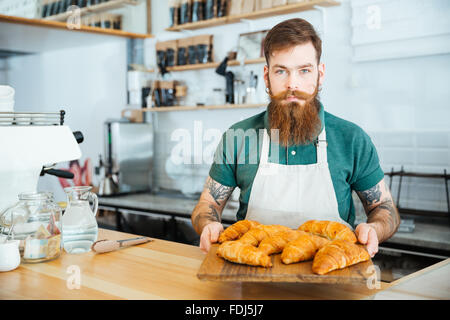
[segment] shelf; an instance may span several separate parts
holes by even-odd
[[[167,67],[167,70],[171,72],[176,72],[194,70],[216,68],[221,64],[217,62],[213,62],[211,63],[199,64],[185,65],[179,66]],[[259,58],[257,59],[245,60],[243,65],[256,64],[265,63],[265,58]],[[240,65],[240,61],[234,60],[228,62],[228,66],[238,66]]]
[[[260,104],[253,104],[231,105],[227,105],[205,106],[181,106],[165,107],[161,107],[141,109],[125,109],[127,110],[131,110],[135,111],[140,110],[143,112],[163,112],[182,111],[207,110],[230,109],[243,109],[256,108],[267,107],[267,103],[262,103]]]
[[[244,19],[249,19],[249,20],[269,17],[279,15],[288,14],[303,11],[312,10],[315,6],[326,7],[336,6],[340,5],[340,2],[333,0],[312,0],[310,1],[286,5],[260,10],[246,14],[235,15],[195,22],[175,26],[165,29],[168,31],[194,30],[211,27],[240,22]]]
[[[129,64],[130,71],[137,71],[150,73],[154,73],[155,71],[155,69],[151,68],[152,69],[148,69],[146,66],[142,65],[134,64]]]
[[[94,27],[83,26],[79,29],[69,29],[65,22],[51,21],[40,19],[32,19],[20,17],[9,16],[0,14],[0,50],[5,50],[14,52],[33,53],[89,45],[96,45],[103,41],[108,41],[119,38],[139,38],[143,39],[153,37],[153,35],[132,33],[120,30],[106,29]]]
[[[91,14],[104,12],[124,7],[128,5],[132,5],[135,6],[139,4],[139,1],[133,0],[110,0],[110,1],[87,7],[81,8],[80,13],[81,17]],[[66,21],[71,14],[71,13],[66,12],[59,14],[43,18],[44,20],[51,21]]]

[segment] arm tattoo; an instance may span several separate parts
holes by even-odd
[[[221,206],[221,203],[218,201],[227,200],[235,188],[231,187],[227,187],[220,184],[211,179],[208,179],[205,186],[209,191],[209,192],[215,201],[217,205]]]
[[[201,220],[204,220],[212,222],[221,222],[221,219],[219,214],[217,210],[211,205],[209,205],[209,207],[210,211],[198,214],[195,218],[194,221],[194,225],[197,226]]]
[[[361,192],[363,203],[364,207],[369,206],[375,203],[380,201],[381,195],[381,193],[379,185],[377,183],[377,185],[370,189]]]
[[[385,233],[384,238],[388,238],[393,235],[396,231],[400,221],[393,202],[391,200],[384,202],[378,206],[373,209],[368,215],[368,222],[373,221],[371,220],[376,220],[381,222],[388,227]],[[379,211],[379,209],[388,210],[388,215],[386,215],[386,212]]]
[[[360,197],[362,201],[368,217],[368,223],[373,222],[381,223],[384,227],[379,231],[383,234],[378,235],[381,242],[391,237],[396,231],[400,222],[400,218],[396,208],[390,196],[388,197],[383,197],[379,185],[377,185],[367,191],[360,192]],[[385,194],[391,194],[386,184],[385,189]]]

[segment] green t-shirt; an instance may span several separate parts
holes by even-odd
[[[339,214],[343,220],[354,226],[355,210],[351,190],[362,191],[372,188],[384,178],[384,173],[381,168],[376,150],[370,138],[360,127],[353,123],[342,119],[324,111],[324,107],[321,103],[319,114],[323,128],[324,122],[326,127],[326,138],[328,143],[327,154],[329,167],[338,205]],[[209,172],[211,178],[223,185],[231,187],[239,187],[241,191],[239,199],[240,205],[237,214],[237,220],[245,219],[252,186],[258,168],[264,128],[270,130],[267,110],[261,113],[232,125],[223,135],[215,153],[214,160]],[[303,165],[317,163],[315,143],[283,147],[271,142],[269,150],[269,162],[290,165]]]

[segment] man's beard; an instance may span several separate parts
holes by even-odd
[[[268,108],[268,112],[270,128],[279,130],[279,144],[285,147],[291,145],[309,144],[315,140],[320,133],[321,123],[319,112],[320,104],[318,98],[318,94],[319,82],[317,81],[315,92],[311,94],[299,91],[292,91],[288,90],[275,95],[269,93],[271,100]],[[294,96],[305,101],[303,107],[298,101],[286,102],[287,96]],[[269,88],[270,90],[270,81]]]

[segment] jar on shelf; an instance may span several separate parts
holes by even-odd
[[[14,206],[6,210],[0,217],[0,222],[3,234],[8,234],[11,239],[20,240],[19,249],[21,257],[21,261],[27,263],[35,263],[53,260],[60,256],[62,244],[61,239],[61,224],[62,210],[53,200],[53,194],[49,192],[38,192],[34,193],[23,193],[19,195],[19,202]]]

